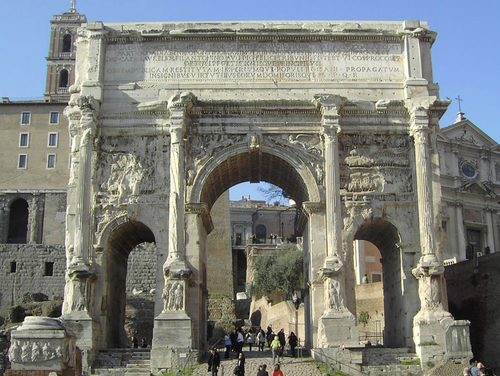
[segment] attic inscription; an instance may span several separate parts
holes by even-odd
[[[261,81],[269,80],[278,81],[314,81],[318,82],[339,81],[399,82],[404,79],[402,48],[400,43],[379,43],[369,42],[356,44],[347,42],[336,43],[212,43],[173,42],[163,43],[110,44],[106,47],[105,81],[138,81]]]

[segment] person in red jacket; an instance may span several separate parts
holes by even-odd
[[[274,369],[271,374],[271,376],[284,376],[283,372],[280,369],[280,365],[278,364],[277,363],[274,367]]]

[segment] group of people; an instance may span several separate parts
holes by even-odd
[[[139,345],[137,337],[133,336],[131,338],[131,347],[135,348],[139,348]],[[147,348],[148,346],[148,344],[145,338],[143,338],[141,344],[141,348]]]
[[[266,333],[261,327],[255,331],[251,328],[245,332],[242,328],[238,328],[233,332],[226,332],[224,339],[224,345],[226,350],[224,355],[225,359],[230,359],[231,350],[237,354],[241,353],[245,344],[248,346],[249,351],[252,351],[252,347],[256,346],[259,351],[264,351],[266,341],[268,347],[282,355],[287,341],[285,336],[284,329],[281,329],[277,334],[273,331],[271,326],[268,326]],[[292,357],[296,356],[295,350],[298,344],[298,339],[294,332],[291,332],[287,339],[290,347]],[[276,337],[279,342],[275,342],[275,347],[271,344]]]
[[[211,372],[212,376],[217,376],[220,369],[221,362],[221,358],[217,351],[215,347],[211,349],[211,353],[208,362],[208,372]],[[237,363],[232,373],[237,376],[245,376],[245,358],[243,352],[239,352]],[[257,376],[269,376],[269,373],[267,371],[267,364],[261,364],[257,373]],[[284,376],[279,364],[275,364],[274,369],[271,373],[271,376]]]
[[[255,331],[251,328],[245,332],[241,327],[232,332],[227,332],[224,337],[224,342],[225,350],[224,359],[230,359],[231,350],[237,354],[237,363],[233,371],[233,375],[244,376],[245,372],[245,357],[243,353],[243,348],[246,343],[250,351],[252,351],[252,347],[256,346],[259,351],[264,351],[266,344],[272,350],[274,369],[270,376],[283,376],[280,366],[280,362],[282,358],[287,341],[290,348],[292,357],[296,357],[295,350],[299,342],[297,337],[294,332],[291,332],[287,339],[283,328],[277,334],[273,331],[271,326],[268,326],[266,332],[260,327]],[[212,375],[216,376],[220,367],[221,357],[215,348],[212,348],[208,364],[208,370]],[[259,368],[258,376],[268,376],[267,365],[263,364]]]
[[[477,361],[477,359],[473,358],[469,360],[470,366],[471,367],[466,367],[463,372],[463,376],[495,376],[492,369],[490,368],[486,368],[483,363]]]

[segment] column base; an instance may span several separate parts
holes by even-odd
[[[431,368],[434,365],[446,362],[449,359],[469,359],[472,355],[469,336],[469,322],[465,320],[454,320],[450,313],[442,310],[436,311],[421,311],[415,316],[413,329],[416,352],[420,358],[423,369]]]
[[[331,311],[322,316],[319,320],[319,347],[325,348],[330,347],[347,346],[347,347],[359,345],[359,330],[356,324],[356,318],[350,311],[347,310],[343,311]]]
[[[83,373],[90,373],[91,368],[97,352],[97,344],[99,339],[98,337],[100,332],[99,328],[99,324],[90,317],[87,311],[76,311],[62,316],[62,324],[76,336],[76,345],[81,355],[81,364]]]
[[[154,324],[151,357],[151,368],[153,371],[164,370],[172,370],[183,369],[186,365],[188,366],[197,364],[198,355],[198,351],[192,348],[193,339],[192,335],[193,331],[192,322],[191,318],[183,311],[173,311],[169,312],[164,312],[155,318]]]

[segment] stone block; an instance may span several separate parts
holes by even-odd
[[[11,346],[9,350],[9,358],[11,362],[11,367],[13,371],[22,371],[24,375],[32,375],[28,372],[51,371],[76,370],[77,362],[76,337],[72,336],[63,326],[59,320],[46,317],[27,317],[21,326],[17,330],[12,332],[11,341]]]

